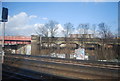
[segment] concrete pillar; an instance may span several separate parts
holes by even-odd
[[[40,48],[39,43],[40,45],[39,36],[37,35],[32,35],[31,38],[31,55],[39,55],[40,51]]]

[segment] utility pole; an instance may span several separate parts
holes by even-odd
[[[5,33],[5,22],[3,22],[2,25],[2,64],[4,60],[4,51],[5,45],[4,45]]]
[[[3,22],[2,27],[2,48],[4,48],[4,44],[5,34],[5,22]]]
[[[1,57],[0,62],[3,63],[3,54],[4,56],[3,47],[3,37],[2,35],[2,39],[1,44],[2,42],[0,49],[0,55],[1,53],[0,57],[0,59]],[[3,29],[2,22],[2,18],[0,18],[0,22],[1,32],[0,34],[3,35]],[[2,1],[0,0],[0,16],[2,16]]]

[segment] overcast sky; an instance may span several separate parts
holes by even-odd
[[[61,30],[65,30],[63,28],[63,26],[66,22],[70,22],[74,25],[75,29],[78,25],[79,24],[89,23],[91,27],[91,31],[92,29],[92,24],[97,24],[101,22],[105,22],[108,26],[110,26],[112,31],[115,32],[117,31],[118,25],[118,0],[90,0],[95,2],[92,2],[55,2],[3,2],[2,6],[8,8],[9,10],[9,20],[6,24],[6,35],[28,35],[35,34],[35,31],[37,27],[42,25],[50,20],[54,20],[58,22],[59,22],[59,33]],[[103,2],[105,1],[117,1],[115,2]],[[104,1],[102,2],[97,2],[99,1]],[[90,1],[88,0],[83,0],[86,1]],[[9,1],[13,1],[15,0],[11,0]],[[34,0],[30,0],[28,1],[32,1]],[[75,1],[79,1],[81,0],[77,0]],[[71,1],[73,0],[68,0]],[[53,1],[55,0],[51,0]]]

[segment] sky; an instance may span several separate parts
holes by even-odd
[[[91,0],[95,2],[4,2],[2,3],[2,7],[5,7],[9,9],[9,16],[8,21],[6,24],[6,35],[29,35],[36,34],[35,32],[38,26],[40,26],[46,23],[50,20],[54,20],[58,22],[59,24],[59,28],[58,32],[60,33],[62,32],[60,31],[65,29],[63,27],[65,23],[70,22],[73,24],[75,29],[80,24],[87,24],[87,22],[90,26],[91,32],[92,30],[92,25],[95,24],[97,25],[98,24],[102,22],[104,22],[111,28],[112,32],[117,32],[118,24],[118,4],[117,0],[115,1],[117,2],[103,2],[107,0],[105,0],[101,2],[98,2],[102,0]],[[75,30],[74,33],[77,33]],[[85,0],[87,1],[89,0]]]
[[[8,2],[118,2],[120,0],[3,0],[1,1]]]

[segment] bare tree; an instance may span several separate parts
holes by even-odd
[[[58,22],[51,20],[49,22],[41,26],[39,26],[36,32],[37,34],[41,36],[46,38],[47,42],[46,43],[47,47],[46,48],[47,54],[48,54],[52,53],[54,49],[51,48],[53,47],[51,47],[54,42],[53,41],[53,36],[54,38],[57,33],[58,27],[57,28]],[[42,41],[41,43],[40,46],[41,49],[42,47],[41,46],[43,46]],[[42,44],[42,45],[41,45],[41,44]]]
[[[101,23],[97,25],[99,26],[99,32],[102,38],[109,38],[113,37],[111,30],[110,32],[110,27],[108,27],[105,23]]]
[[[72,33],[73,29],[73,23],[72,25],[69,21],[68,23],[64,24],[64,31],[63,32],[65,36],[66,47],[65,52],[65,58],[70,58],[70,54],[69,45],[70,41],[69,38],[68,38],[71,33]]]
[[[73,23],[72,25],[69,21],[68,23],[64,24],[64,29],[63,34],[64,32],[65,37],[67,37],[72,33],[73,29]]]
[[[84,40],[87,40],[85,39],[87,35],[84,34],[88,34],[89,24],[79,24],[77,28],[78,29],[78,32],[80,37],[79,39],[79,42],[83,48],[86,45],[84,44]],[[81,33],[83,33],[82,35]],[[83,30],[83,32],[82,31]],[[81,34],[81,35],[80,35]]]
[[[38,28],[36,32],[37,34],[43,37],[48,37],[48,34],[49,32],[46,26],[44,25],[40,26],[38,26]]]
[[[83,28],[84,30],[84,34],[88,34],[89,26],[89,24],[84,24]]]
[[[46,28],[48,28],[49,34],[50,32],[50,37],[55,37],[56,33],[57,35],[58,26],[57,28],[58,22],[51,20],[49,22],[45,24]]]
[[[52,52],[53,54],[55,50],[53,46],[54,42],[54,37],[55,37],[57,33],[58,28],[57,24],[58,26],[58,22],[51,20],[46,24],[45,25],[48,29],[50,34],[50,38],[48,39],[49,45],[49,51],[50,55]]]
[[[96,24],[93,24],[92,26],[93,30],[93,34],[95,38],[96,36],[96,31],[97,27]]]
[[[102,56],[102,58],[100,58],[100,59],[104,59],[104,60],[110,60],[110,59],[114,59],[115,58],[114,52],[112,48],[111,49],[108,47],[108,44],[109,44],[110,40],[113,40],[112,38],[113,38],[113,35],[112,32],[110,30],[109,26],[107,26],[105,23],[100,23],[100,24],[98,24],[98,27],[99,27],[99,32],[101,36],[101,47],[98,49],[96,54],[99,54],[98,56],[98,59],[99,59],[99,57],[101,57]],[[99,50],[100,52],[98,52]],[[99,53],[100,53],[100,54]]]
[[[58,26],[57,28],[58,22],[51,20],[49,22],[41,26],[38,26],[38,29],[36,31],[37,34],[42,36],[45,37],[55,37],[56,33],[57,35]]]
[[[83,33],[82,32],[81,29],[82,31],[82,26],[84,25],[80,24],[79,24],[77,28],[79,34]]]
[[[89,24],[79,24],[77,30],[78,28],[78,32],[81,33],[81,30],[83,30],[83,34],[88,34]]]

